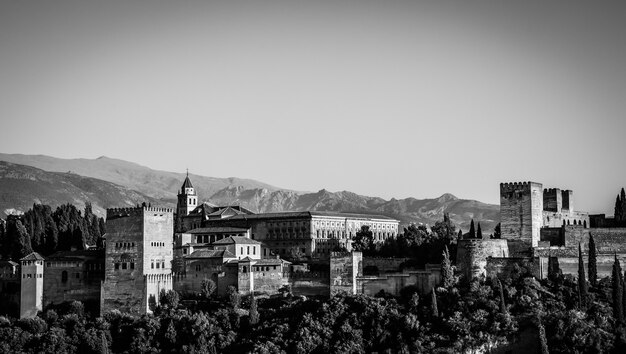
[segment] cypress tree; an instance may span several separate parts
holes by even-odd
[[[250,324],[255,325],[258,323],[260,318],[258,310],[257,302],[253,294],[251,294],[249,314],[249,318]]]
[[[579,252],[578,263],[579,261],[578,270],[578,281],[579,301],[580,307],[583,308],[586,306],[587,290],[587,283],[585,277],[584,267],[581,244],[579,242]]]
[[[597,286],[597,251],[594,238],[590,235],[588,247],[589,247],[588,262],[588,274],[589,280],[592,286]]]
[[[477,234],[476,236],[478,239],[482,239],[483,238],[482,234],[481,225],[479,221],[478,223],[477,230]]]
[[[470,225],[470,229],[468,234],[468,238],[471,239],[475,238],[476,236],[475,228],[474,224],[474,220],[472,218]]]
[[[616,198],[615,206],[614,217],[615,222],[620,223],[623,219],[623,202],[620,198],[620,196],[619,194]]]
[[[506,314],[507,312],[504,296],[504,291],[503,286],[500,280],[498,278],[498,283],[500,294],[500,311],[502,314]]]
[[[621,271],[621,267],[616,255],[615,257],[612,272],[612,289],[613,311],[613,315],[616,322],[621,324],[624,320],[623,313],[623,283]]]
[[[541,348],[541,354],[549,354],[549,350],[545,330],[545,328],[543,324],[540,319],[538,326],[539,332],[539,336]]]
[[[549,257],[548,264],[548,277],[551,281],[555,281],[559,278],[560,274],[561,273],[559,264],[558,257]]]
[[[454,271],[452,267],[447,246],[445,246],[443,253],[443,257],[441,265],[442,284],[444,288],[449,288],[453,286],[455,282],[454,279]]]
[[[459,229],[458,236],[457,235],[458,240],[464,239],[463,238],[463,234],[461,229]]]
[[[621,188],[620,196],[621,202],[621,216],[620,220],[623,222],[626,221],[626,193],[624,189],[625,188]]]
[[[431,312],[433,317],[437,317],[439,316],[437,304],[437,299],[436,295],[435,288],[433,288],[431,294]]]
[[[495,227],[494,229],[493,238],[496,239],[500,239],[501,237],[501,223],[498,223]]]

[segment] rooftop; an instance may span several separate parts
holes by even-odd
[[[225,227],[205,227],[203,228],[197,228],[186,232],[184,233],[195,234],[218,233],[239,233],[243,232],[244,233],[248,231],[248,229],[247,228]]]
[[[246,237],[238,236],[231,236],[224,238],[224,239],[213,242],[213,245],[217,245],[236,244],[255,244],[253,245],[262,244],[259,242]]]
[[[211,250],[204,249],[200,250],[197,250],[192,253],[188,255],[184,257],[190,259],[199,258],[235,258],[235,254],[234,256],[230,251],[226,250]]]
[[[19,260],[24,261],[31,261],[44,260],[44,259],[41,255],[36,252],[33,252]]]
[[[393,218],[381,215],[367,214],[349,213],[326,211],[306,211],[302,212],[287,212],[267,213],[244,215],[237,215],[226,218],[230,220],[243,219],[255,220],[256,219],[272,219],[281,218],[285,219],[298,218],[325,217],[350,218],[359,219],[393,221],[398,221]]]

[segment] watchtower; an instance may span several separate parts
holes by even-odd
[[[183,227],[182,218],[187,215],[197,207],[197,196],[194,188],[191,182],[188,173],[181,188],[178,195],[176,217],[176,223],[175,228],[176,232],[184,232]]]
[[[21,271],[20,269],[21,279],[20,308],[20,318],[31,318],[36,316],[38,311],[42,310],[44,258],[36,252],[33,252],[19,260],[21,263]]]
[[[102,296],[102,313],[115,309],[125,312],[139,314],[149,313],[158,302],[160,290],[172,290],[173,230],[173,210],[168,208],[147,207],[123,208],[107,209],[106,231],[105,279],[103,283]]]
[[[513,183],[500,183],[500,203],[501,225],[502,238],[508,240],[511,256],[516,256],[525,255],[529,253],[532,247],[537,247],[540,237],[540,231],[543,221],[543,195],[542,184],[534,182],[517,182]]]

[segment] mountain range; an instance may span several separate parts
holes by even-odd
[[[109,207],[130,206],[143,202],[164,206],[175,207],[176,195],[186,174],[155,170],[127,161],[105,157],[94,159],[62,159],[41,155],[0,154],[0,213],[6,214],[16,210],[26,211],[36,202],[54,206],[69,202],[81,207],[88,201],[92,203],[95,212],[104,215],[104,210]],[[239,204],[256,212],[300,211],[307,210],[351,212],[389,216],[400,220],[402,226],[411,223],[421,223],[433,225],[436,221],[442,220],[444,211],[449,213],[452,221],[467,232],[470,220],[480,221],[484,232],[489,233],[499,220],[499,206],[472,200],[460,199],[450,194],[431,199],[419,199],[411,198],[386,200],[378,197],[363,196],[347,191],[331,192],[324,189],[313,193],[288,190],[250,179],[209,177],[196,175],[189,176],[199,196],[199,200],[221,205]]]

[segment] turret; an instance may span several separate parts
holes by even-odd
[[[36,252],[33,252],[19,260],[21,263],[21,287],[20,310],[20,318],[31,318],[36,316],[38,311],[42,311],[43,282],[44,258]]]
[[[197,207],[197,196],[194,188],[189,178],[188,171],[186,177],[182,185],[178,195],[175,229],[176,232],[183,232],[183,225],[182,220],[184,216],[186,216]]]

